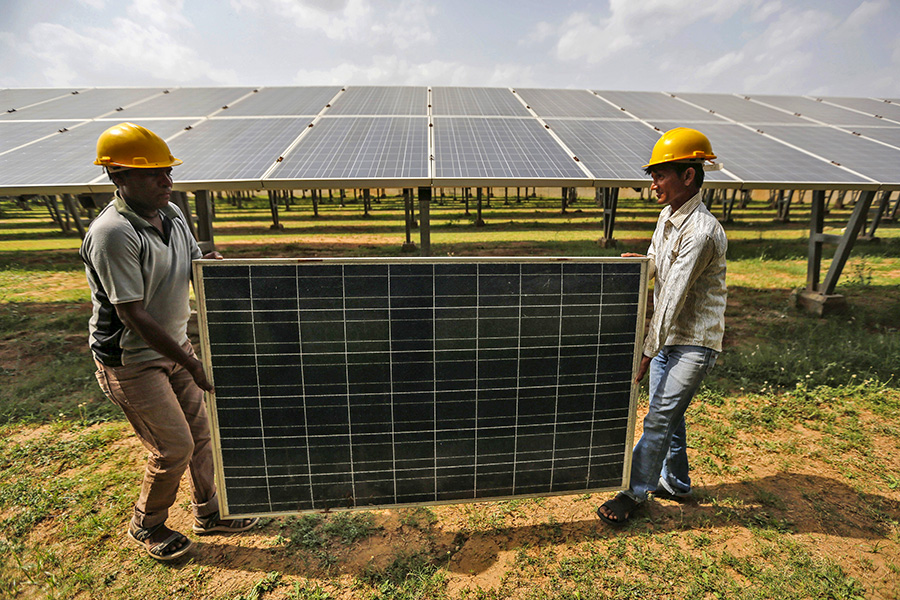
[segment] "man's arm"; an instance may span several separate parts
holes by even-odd
[[[115,305],[118,316],[127,327],[139,335],[152,349],[185,368],[191,375],[198,387],[209,392],[213,391],[213,386],[208,380],[203,369],[202,364],[197,358],[190,355],[173,339],[145,309],[142,300],[134,301]]]

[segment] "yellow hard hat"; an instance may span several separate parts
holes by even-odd
[[[715,159],[717,155],[713,154],[710,141],[703,133],[694,129],[679,127],[668,131],[660,137],[654,146],[649,164],[643,166],[644,170],[658,164],[683,161],[699,161]]]
[[[97,157],[93,164],[108,167],[141,168],[152,168],[169,167],[182,164],[181,160],[176,158],[172,155],[166,142],[155,133],[141,126],[126,122],[110,127],[99,136],[97,143]]]

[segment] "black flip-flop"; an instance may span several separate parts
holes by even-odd
[[[610,525],[615,526],[621,526],[628,522],[634,510],[638,507],[640,503],[624,493],[620,493],[612,499],[604,503],[600,508],[606,508],[614,515],[614,519],[602,513],[598,507],[597,514],[601,520]]]
[[[192,549],[194,543],[181,533],[174,531],[163,541],[151,546],[147,545],[146,540],[164,524],[160,524],[150,528],[141,528],[134,530],[129,526],[127,533],[128,538],[132,540],[138,544],[153,558],[160,561],[169,561],[174,560],[182,556]],[[174,542],[187,542],[176,550],[167,553],[168,549],[176,543]]]

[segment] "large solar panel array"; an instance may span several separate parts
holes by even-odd
[[[504,259],[352,260],[229,260],[195,262],[203,355],[215,386],[210,409],[222,509],[228,515],[282,514],[308,510],[448,502],[619,489],[628,481],[637,387],[632,384],[646,289],[645,259]]]
[[[167,138],[175,154],[187,161],[175,172],[178,189],[373,187],[548,185],[629,187],[648,183],[641,169],[657,136],[673,126],[689,126],[707,132],[726,169],[708,174],[709,186],[741,188],[900,189],[899,102],[890,99],[781,96],[520,88],[313,86],[308,87],[136,88],[40,89],[0,89],[0,169],[0,194],[110,191],[110,184],[91,164],[97,135],[106,127],[127,120],[146,125]]]

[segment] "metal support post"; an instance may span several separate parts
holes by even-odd
[[[86,232],[78,211],[78,207],[72,194],[63,194],[63,201],[65,209],[72,217],[73,221],[81,239],[83,240]]]
[[[430,239],[430,206],[432,195],[432,188],[428,187],[419,187],[418,192],[420,223],[420,232],[421,256],[431,256]]]
[[[172,201],[179,207],[184,216],[190,231],[195,240],[198,239],[196,226],[195,226],[191,209],[188,201],[186,192],[172,191],[171,196]]]
[[[860,239],[867,241],[877,241],[875,234],[890,203],[891,191],[881,191],[880,200],[871,217],[870,223],[865,227]]]
[[[416,250],[416,246],[411,239],[411,222],[412,218],[411,211],[412,207],[411,190],[406,188],[402,189],[403,196],[405,224],[405,242],[401,248],[401,252],[413,252]]]
[[[194,192],[195,204],[198,220],[197,226],[198,240],[199,245],[204,254],[215,250],[212,222],[212,207],[211,196],[208,190],[199,190]]]
[[[739,190],[735,189],[731,191],[730,199],[728,194],[728,190],[723,190],[723,218],[725,223],[729,223],[733,222],[732,215],[738,192]]]
[[[846,263],[852,248],[864,224],[866,215],[874,199],[875,191],[862,192],[855,206],[843,235],[823,234],[825,202],[825,191],[817,190],[813,195],[811,218],[807,283],[806,289],[791,294],[795,305],[820,315],[841,310],[847,305],[843,296],[834,294],[837,282]],[[823,284],[818,283],[821,271],[822,247],[824,243],[834,243],[838,245]]]
[[[896,221],[898,217],[898,212],[900,212],[900,195],[899,193],[895,201],[893,209],[890,210],[888,215],[884,218],[887,220]]]
[[[482,217],[482,188],[476,188],[476,219],[474,223],[476,227],[482,227],[486,225]]]
[[[776,204],[777,214],[775,221],[786,223],[790,222],[790,212],[794,190],[779,190]]]
[[[603,217],[604,237],[597,241],[601,247],[608,248],[615,247],[617,244],[614,238],[614,231],[616,214],[619,191],[619,188],[600,188],[598,191],[602,198],[603,210]]]
[[[269,190],[268,194],[271,213],[273,219],[273,223],[270,227],[270,229],[279,230],[283,229],[283,225],[280,224],[278,206],[278,192],[275,190]]]

